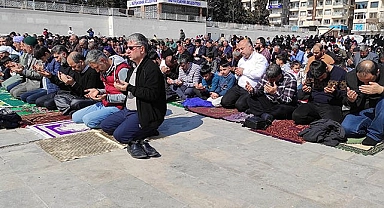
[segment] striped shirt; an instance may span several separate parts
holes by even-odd
[[[183,84],[184,85],[188,87],[194,87],[194,85],[199,83],[200,81],[200,71],[201,67],[200,66],[190,62],[189,64],[190,64],[188,69],[189,70],[185,71],[181,68],[179,68],[179,73],[178,80],[182,82]]]

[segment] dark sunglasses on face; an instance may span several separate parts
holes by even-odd
[[[137,47],[142,47],[139,45],[135,45],[137,46],[128,46],[126,47],[130,50],[132,50]]]

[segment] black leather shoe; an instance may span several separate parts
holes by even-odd
[[[127,151],[133,158],[140,159],[145,159],[149,158],[147,154],[144,150],[141,144],[137,142],[134,142],[127,147]]]
[[[363,145],[370,146],[374,146],[378,144],[376,143],[380,143],[379,142],[368,136],[366,136],[366,137],[362,142]]]
[[[271,125],[274,119],[275,118],[271,115],[267,113],[263,113],[261,116],[262,119],[266,121],[266,123],[268,126]]]
[[[161,156],[159,152],[157,152],[157,150],[151,146],[150,145],[148,142],[149,141],[142,141],[141,144],[143,149],[149,157],[159,157]]]
[[[151,136],[159,136],[159,132],[156,128],[155,131],[154,129]]]

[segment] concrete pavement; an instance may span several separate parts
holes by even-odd
[[[307,143],[300,145],[272,138],[252,132],[235,123],[203,117],[174,106],[169,105],[168,115],[160,129],[161,137],[150,142],[163,156],[146,160],[135,160],[123,149],[61,163],[43,150],[34,142],[41,138],[27,129],[0,130],[0,207],[66,207],[224,207],[371,207],[383,207],[384,199],[384,152],[373,156],[365,156],[317,144]]]

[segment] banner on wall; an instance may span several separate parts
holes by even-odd
[[[146,5],[153,5],[159,3],[166,3],[179,5],[190,6],[206,8],[207,6],[207,2],[205,1],[184,0],[134,0],[132,1],[127,1],[127,7],[136,7]]]

